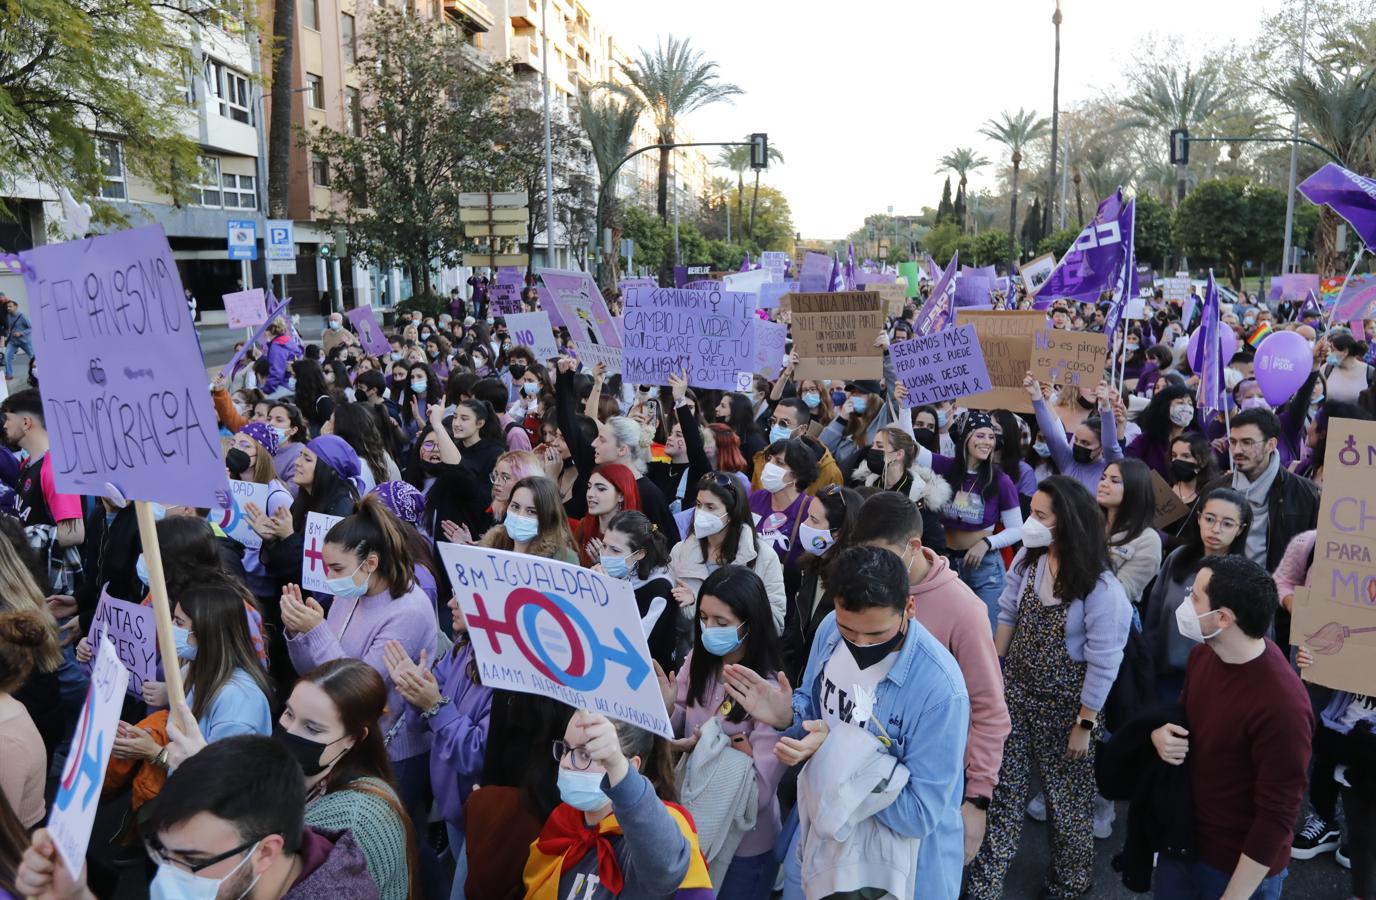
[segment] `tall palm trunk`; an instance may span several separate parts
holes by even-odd
[[[668,195],[669,177],[672,149],[664,145],[659,152],[660,160],[658,176],[657,209],[658,214],[662,221],[668,223]],[[661,128],[659,132],[659,143],[663,145],[673,144],[673,133],[671,129]]]
[[[1319,223],[1316,236],[1316,267],[1320,277],[1336,277],[1341,270],[1340,255],[1337,249],[1337,229],[1340,221],[1339,216],[1330,208],[1325,206],[1320,209]]]
[[[965,206],[962,212],[962,217],[959,226],[962,233],[966,233],[968,226],[968,221],[970,217],[969,208],[969,196],[967,190],[967,179],[965,171],[962,170],[959,174],[959,180],[958,185],[959,193],[965,196]]]
[[[272,30],[271,104],[267,153],[268,199],[269,214],[275,218],[284,218],[288,215],[289,197],[289,174],[292,128],[291,120],[292,86],[294,62],[294,32],[295,0],[275,0]]]
[[[753,228],[757,207],[760,174],[757,168],[754,175],[754,181],[749,221],[747,229],[747,237],[753,240]]]
[[[743,194],[744,190],[743,173],[738,171],[738,183],[736,203],[736,220],[739,227],[744,221],[744,217]]]
[[[1083,228],[1084,224],[1084,215],[1081,184],[1082,178],[1078,168],[1075,168],[1072,180],[1075,186],[1076,205],[1077,213],[1077,223],[1078,227]]]
[[[1013,158],[1013,171],[1008,248],[1009,262],[1009,276],[1013,273],[1017,257],[1015,240],[1017,224],[1018,186],[1019,179],[1020,154],[1014,153]]]

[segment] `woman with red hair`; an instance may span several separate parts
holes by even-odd
[[[575,525],[574,536],[580,560],[585,567],[598,563],[601,553],[603,535],[612,518],[620,511],[641,509],[636,473],[627,466],[620,464],[604,464],[595,468],[589,479],[586,496],[588,513]]]
[[[750,469],[742,452],[740,437],[727,424],[715,423],[710,426],[716,447],[717,461],[716,470],[720,472],[750,473]]]

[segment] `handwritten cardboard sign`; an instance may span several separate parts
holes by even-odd
[[[891,359],[897,376],[907,389],[906,407],[942,402],[987,391],[992,388],[974,325],[961,325],[938,332],[895,343],[890,348]]]
[[[618,349],[622,344],[605,301],[590,273],[549,269],[538,269],[538,274],[548,293],[542,300],[542,308],[548,312],[552,308],[557,311],[561,323],[568,328],[573,342],[594,343]]]
[[[307,515],[303,537],[303,551],[301,589],[329,593],[329,587],[325,584],[326,572],[322,552],[326,536],[331,528],[344,517],[310,511]]]
[[[492,316],[507,316],[520,313],[522,308],[521,301],[521,285],[510,283],[493,283],[489,289],[489,299]]]
[[[350,310],[346,313],[354,327],[361,345],[368,354],[385,358],[390,352],[390,343],[377,320],[373,309],[368,306],[361,306]]]
[[[255,288],[249,290],[231,293],[222,295],[229,325],[236,328],[257,326],[266,321],[267,313],[263,288]]]
[[[153,607],[112,598],[106,591],[107,585],[102,588],[90,632],[90,644],[93,651],[98,652],[102,644],[112,644],[121,663],[128,671],[127,694],[141,698],[144,681],[157,680],[158,653]]]
[[[1108,350],[1108,336],[1100,333],[1055,330],[1048,325],[1037,330],[1033,337],[1034,343],[1030,370],[1041,381],[1055,385],[1076,386],[1093,390],[1102,381]]]
[[[1153,528],[1163,529],[1168,525],[1177,521],[1189,512],[1189,508],[1172,489],[1163,477],[1153,469],[1151,473],[1154,493],[1154,503]]]
[[[977,409],[1006,409],[1013,412],[1032,412],[1031,400],[1021,383],[1030,367],[1034,333],[1045,323],[1045,313],[1040,311],[996,311],[959,309],[957,323],[974,325],[993,388],[966,398],[964,406]]]
[[[667,385],[669,376],[687,370],[690,386],[736,391],[740,373],[752,373],[755,358],[754,295],[747,293],[719,290],[656,289],[633,289],[626,294],[623,316],[624,342],[623,377],[634,384]]]
[[[836,292],[832,293],[794,293],[786,296],[791,310],[795,352],[800,357],[794,378],[863,379],[880,379],[883,373],[883,349],[874,345],[885,323],[880,296],[877,292]]]
[[[1334,418],[1329,423],[1315,549],[1305,592],[1296,591],[1291,632],[1291,642],[1306,644],[1314,657],[1314,664],[1301,671],[1306,680],[1332,688],[1369,694],[1376,683],[1376,491],[1376,422]]]
[[[884,314],[887,318],[896,318],[901,314],[907,301],[906,290],[906,282],[900,283],[893,280],[888,281],[871,281],[857,282],[857,289],[867,291],[877,292],[881,298]]]
[[[572,707],[589,709],[669,738],[673,734],[654,672],[630,584],[575,565],[515,553],[442,542],[437,547],[465,617],[483,685],[551,697]]]
[[[787,342],[788,328],[786,324],[755,319],[753,324],[755,331],[755,354],[753,371],[772,380],[777,378],[783,366],[783,359]]]
[[[530,313],[521,313],[506,316],[505,320],[512,339],[516,344],[529,347],[534,353],[537,359],[545,360],[560,356],[548,314],[542,311]]]
[[[203,507],[211,505],[227,480],[201,352],[173,256],[161,224],[68,242],[46,245],[22,252],[36,357],[52,362],[42,367],[42,394],[57,490],[71,494],[107,495],[111,484],[126,498]]]
[[[128,677],[112,642],[106,641],[97,650],[87,696],[80,715],[46,827],[73,880],[81,884],[87,848],[112,748]]]

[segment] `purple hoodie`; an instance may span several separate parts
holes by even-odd
[[[298,854],[302,864],[302,872],[296,881],[282,896],[283,900],[339,900],[344,897],[353,900],[369,900],[379,897],[378,889],[368,872],[364,852],[350,832],[306,828]]]
[[[300,344],[289,335],[283,333],[270,341],[267,348],[267,358],[269,362],[269,373],[263,387],[264,392],[269,394],[278,389],[286,386],[288,378],[287,366],[290,362],[303,356],[304,352]]]
[[[466,639],[449,653],[434,662],[432,669],[442,695],[450,700],[432,718],[421,720],[421,711],[407,705],[407,729],[428,730],[432,734],[430,764],[431,783],[439,813],[447,823],[462,832],[464,827],[463,800],[477,783],[482,771],[493,689],[473,682],[468,673],[473,657],[472,645]]]

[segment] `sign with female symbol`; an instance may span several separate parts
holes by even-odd
[[[548,696],[576,708],[586,708],[671,738],[672,730],[652,667],[634,595],[628,584],[581,567],[516,553],[442,542],[437,546],[465,616],[483,685]]]
[[[260,548],[263,540],[250,525],[245,508],[251,502],[270,515],[268,500],[270,494],[275,490],[285,494],[281,488],[247,481],[229,480],[229,491],[220,493],[218,505],[209,512],[208,517],[212,523],[219,526],[227,536],[247,548]]]

